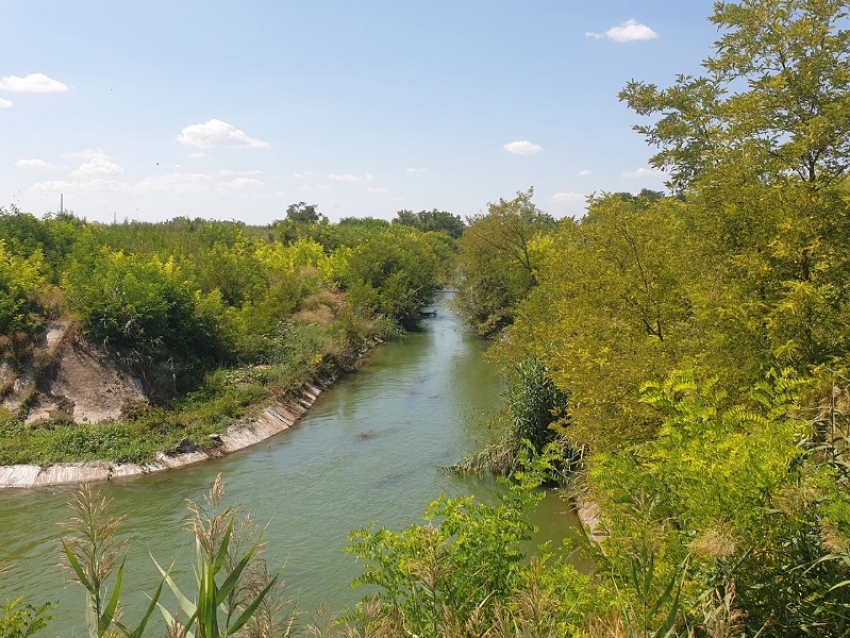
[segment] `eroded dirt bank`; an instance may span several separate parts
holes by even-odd
[[[121,419],[125,405],[147,401],[143,383],[97,347],[87,341],[66,322],[53,322],[48,327],[34,354],[23,370],[15,372],[8,365],[0,366],[0,407],[13,413],[26,410],[25,424],[31,427],[58,416],[80,424],[108,423]],[[316,400],[324,390],[333,385],[343,372],[339,369],[330,376],[316,379],[293,393],[294,399],[268,405],[252,416],[242,418],[222,432],[211,435],[215,446],[202,450],[186,440],[173,452],[159,452],[154,460],[141,464],[94,461],[62,463],[47,467],[25,464],[0,466],[0,488],[26,488],[107,480],[175,469],[227,454],[251,446],[292,427]],[[369,350],[381,342],[373,338],[360,352],[354,368],[360,364]]]

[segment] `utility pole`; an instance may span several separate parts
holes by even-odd
[[[64,212],[64,195],[62,194],[60,194],[60,214],[63,214]]]

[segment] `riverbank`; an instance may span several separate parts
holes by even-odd
[[[105,481],[178,469],[214,458],[218,458],[257,444],[293,427],[309,409],[323,392],[334,385],[346,371],[336,368],[329,376],[315,379],[303,385],[293,393],[293,398],[285,402],[277,401],[265,407],[257,414],[246,417],[229,426],[225,432],[208,435],[216,445],[207,449],[200,449],[188,442],[171,453],[160,451],[153,461],[141,464],[104,461],[86,461],[56,464],[46,467],[28,464],[0,466],[0,488],[32,488]],[[359,367],[370,351],[382,342],[378,337],[367,342],[351,369]]]
[[[422,521],[425,507],[442,493],[453,497],[474,495],[479,502],[497,503],[495,482],[450,475],[439,469],[476,448],[490,433],[480,415],[492,410],[502,388],[497,366],[481,357],[489,344],[478,339],[448,311],[448,294],[434,299],[438,317],[422,321],[421,329],[373,347],[354,374],[343,374],[289,430],[244,450],[170,471],[94,483],[101,495],[110,501],[112,516],[123,517],[122,538],[132,539],[125,569],[126,619],[138,618],[150,602],[143,592],[153,592],[162,580],[150,558],[152,554],[163,566],[179,556],[172,575],[177,583],[194,583],[191,539],[182,532],[186,497],[199,502],[220,473],[226,483],[225,505],[238,504],[263,528],[269,566],[282,566],[289,593],[308,614],[323,602],[333,611],[357,604],[365,592],[347,586],[363,572],[352,556],[343,552],[349,533],[373,522],[397,531]],[[57,539],[63,531],[55,524],[69,517],[67,502],[74,497],[75,485],[42,488],[0,490],[0,526],[3,530],[3,557],[15,566],[0,579],[10,589],[0,593],[29,602],[55,601],[53,630],[44,631],[46,638],[88,637],[81,605],[82,588],[70,585],[56,569]],[[565,520],[565,503],[550,497],[535,513],[534,522],[555,548],[574,520]],[[164,604],[174,606],[169,592],[163,592]],[[256,415],[272,400],[257,404]]]

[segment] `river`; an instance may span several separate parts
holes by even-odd
[[[190,583],[195,544],[183,528],[186,498],[201,499],[219,472],[225,480],[227,502],[238,502],[261,526],[266,524],[267,558],[272,569],[282,566],[288,592],[309,615],[323,600],[335,612],[357,601],[365,594],[348,586],[359,573],[354,558],[343,553],[349,531],[374,522],[395,530],[421,521],[425,506],[440,494],[459,495],[470,494],[489,502],[495,498],[493,481],[453,476],[439,470],[489,438],[481,417],[500,403],[500,382],[492,365],[481,360],[485,345],[449,314],[443,294],[436,305],[437,317],[423,320],[422,330],[376,349],[362,368],[323,394],[297,426],[263,443],[230,456],[175,471],[101,484],[100,489],[112,502],[112,512],[126,518],[120,530],[131,540],[125,578],[126,599],[131,605],[124,621],[134,623],[134,610],[159,581],[150,554],[165,566],[177,558],[177,580]],[[20,596],[32,604],[55,601],[54,620],[40,636],[84,637],[82,587],[71,583],[59,567],[58,522],[68,518],[67,504],[76,488],[64,487],[33,490],[0,490],[0,552],[16,564],[0,578],[0,602]],[[575,519],[557,498],[550,494],[532,516],[541,531],[539,540],[559,541],[575,529]],[[166,606],[177,607],[167,590],[163,595]]]

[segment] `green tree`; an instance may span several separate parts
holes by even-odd
[[[555,223],[551,216],[541,211],[532,202],[533,188],[525,192],[518,192],[517,197],[509,201],[503,199],[489,205],[488,212],[468,219],[468,227],[459,241],[459,279],[456,303],[464,319],[482,335],[492,334],[512,322],[515,308],[537,283],[537,256],[532,248],[534,238],[540,233],[554,228]]]
[[[430,301],[436,287],[438,271],[437,255],[427,235],[413,229],[396,226],[368,238],[351,251],[349,259],[350,274],[349,292],[353,304],[363,311],[377,312],[408,326],[418,321],[420,308]]]
[[[210,364],[224,360],[231,355],[227,346],[227,336],[220,329],[225,313],[220,294],[216,290],[205,296],[173,258],[161,259],[157,256],[131,255],[102,249],[92,255],[83,255],[65,274],[65,289],[71,307],[81,319],[86,333],[104,345],[147,379],[150,391],[173,391],[177,380],[195,381],[194,377]],[[152,376],[158,369],[155,362],[170,359],[183,366],[185,374],[179,380],[169,373],[161,380],[164,386]]]
[[[848,277],[846,206],[842,192],[850,158],[850,8],[841,0],[749,0],[745,2],[717,2],[711,19],[722,32],[712,55],[704,61],[704,77],[680,76],[672,87],[664,89],[642,82],[630,82],[619,96],[640,115],[652,116],[655,122],[635,128],[661,150],[651,160],[654,165],[669,171],[671,187],[686,193],[692,204],[691,231],[715,248],[706,272],[714,272],[714,285],[705,280],[696,313],[715,336],[715,355],[727,356],[720,368],[732,369],[734,359],[743,360],[752,381],[772,366],[792,366],[801,371],[830,361],[846,350]]]
[[[675,372],[659,383],[646,383],[641,400],[664,417],[656,439],[625,447],[616,453],[596,454],[589,461],[588,483],[594,500],[605,513],[604,567],[615,584],[629,581],[632,571],[631,558],[642,541],[650,543],[659,574],[672,573],[687,559],[690,563],[684,598],[693,601],[725,596],[749,635],[817,636],[846,636],[849,591],[840,584],[847,578],[843,560],[832,560],[832,549],[848,547],[848,494],[842,474],[823,464],[824,450],[810,457],[800,442],[811,430],[797,403],[801,380],[775,373],[733,398],[714,379],[698,380],[692,372]],[[686,611],[693,625],[711,620],[691,603]]]
[[[701,334],[693,328],[690,288],[703,260],[685,231],[688,205],[674,198],[650,200],[613,195],[594,198],[584,219],[563,222],[555,234],[538,240],[535,249],[539,255],[538,285],[517,308],[517,317],[509,337],[498,345],[510,365],[532,356],[543,362],[556,386],[571,393],[570,418],[561,431],[572,441],[596,450],[614,448],[652,435],[659,422],[638,400],[640,385],[649,379],[662,378],[691,352],[700,352],[704,345]]]
[[[30,255],[26,257],[16,255],[6,249],[4,240],[0,240],[0,355],[4,355],[13,351],[16,332],[30,338],[43,323],[45,311],[42,298],[49,288],[44,273],[46,269],[41,251],[37,249]]]
[[[445,211],[441,211],[434,209],[430,211],[425,210],[414,213],[409,210],[402,210],[398,212],[396,218],[392,220],[392,223],[415,227],[424,232],[443,232],[456,239],[462,235],[465,229],[465,225],[462,219],[458,216]]]
[[[286,216],[287,220],[305,223],[317,223],[326,218],[320,213],[319,213],[315,204],[307,204],[303,201],[298,203],[287,206]]]
[[[47,613],[52,605],[46,604],[38,608],[28,605],[23,605],[20,598],[12,601],[7,601],[5,605],[0,605],[0,638],[28,638],[46,627],[52,616]]]
[[[655,117],[655,123],[635,127],[661,151],[652,158],[652,165],[670,171],[670,184],[677,190],[685,189],[697,179],[712,179],[711,169],[730,162],[755,178],[782,182],[790,173],[805,181],[818,184],[831,183],[845,174],[850,164],[850,33],[846,27],[850,9],[844,0],[747,0],[743,2],[716,2],[712,21],[723,33],[714,46],[714,54],[702,63],[708,73],[699,77],[680,75],[672,87],[660,90],[654,85],[632,80],[619,95],[637,114]]]
[[[551,557],[533,559],[529,567],[524,567],[524,546],[535,529],[528,521],[527,514],[543,497],[540,487],[554,460],[551,449],[536,458],[523,447],[520,471],[516,473],[514,482],[503,481],[507,489],[497,495],[499,503],[490,505],[475,502],[472,497],[450,499],[444,496],[430,504],[425,512],[426,525],[412,525],[399,532],[371,527],[352,533],[347,551],[359,559],[363,572],[353,585],[377,586],[377,616],[385,619],[392,628],[384,635],[451,636],[466,637],[495,635],[564,636],[582,635],[575,624],[589,609],[592,590],[589,577],[580,575],[574,567]],[[359,606],[357,616],[369,614],[371,600],[367,599]]]

